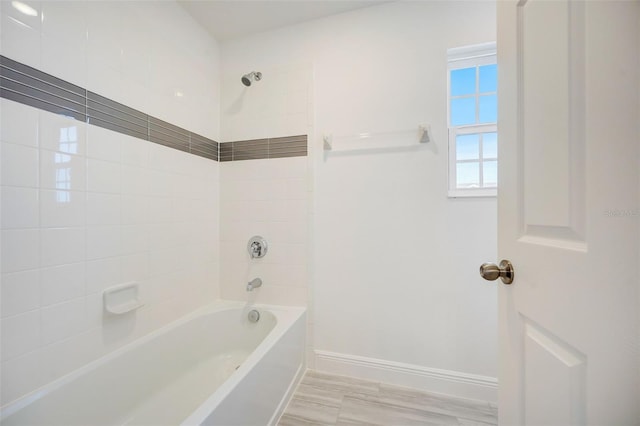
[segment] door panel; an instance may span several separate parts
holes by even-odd
[[[507,0],[498,2],[499,134],[498,258],[511,260],[515,271],[514,283],[499,288],[499,333],[500,337],[499,414],[502,425],[640,425],[640,277],[637,266],[640,255],[640,206],[639,202],[640,108],[640,33],[639,29],[640,1],[621,1]]]
[[[561,339],[538,326],[525,320],[525,348],[524,353],[525,381],[528,385],[525,389],[525,414],[526,424],[535,425],[557,424],[568,425],[580,425],[585,423],[586,413],[585,387],[586,379],[586,357],[574,348],[570,347]],[[549,392],[548,389],[557,389],[557,392]]]
[[[524,187],[520,190],[524,209],[523,220],[523,238],[532,243],[586,250],[584,230],[584,71],[584,4],[558,0],[554,1],[523,1],[519,3],[517,35],[520,48],[518,54],[519,91],[520,96],[518,109],[521,113],[521,133],[519,140],[523,154],[523,162],[520,173],[524,173]]]

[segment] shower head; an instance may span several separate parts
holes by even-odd
[[[241,80],[244,85],[248,87],[249,86],[251,86],[253,80],[254,81],[260,81],[262,76],[262,73],[253,71],[249,73],[244,75]]]

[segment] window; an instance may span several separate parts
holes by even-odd
[[[448,115],[449,137],[449,197],[474,196],[495,196],[497,192],[497,71],[495,43],[457,48],[448,50]]]

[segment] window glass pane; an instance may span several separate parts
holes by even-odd
[[[483,158],[497,158],[497,133],[483,133]]]
[[[456,136],[456,160],[462,160],[479,159],[479,134],[471,134],[469,135],[460,135]]]
[[[480,92],[493,92],[497,91],[497,64],[487,65],[479,67],[479,76],[480,82],[479,87]]]
[[[451,99],[451,125],[456,126],[460,125],[475,124],[475,97],[466,98]]]
[[[476,67],[468,68],[452,70],[450,73],[451,96],[470,95],[476,93]]]
[[[464,163],[456,163],[457,171],[456,170],[457,177],[457,188],[479,188],[479,162],[466,162]]]
[[[497,187],[497,161],[484,161],[483,164],[483,187]]]
[[[497,122],[497,95],[488,95],[486,96],[480,96],[479,101],[479,122],[484,123]]]

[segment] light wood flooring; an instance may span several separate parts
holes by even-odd
[[[422,425],[453,425],[478,426],[497,425],[497,408],[494,404],[450,397],[376,382],[366,381],[349,377],[332,375],[308,370],[299,385],[278,424],[280,426],[331,425],[405,426]]]

